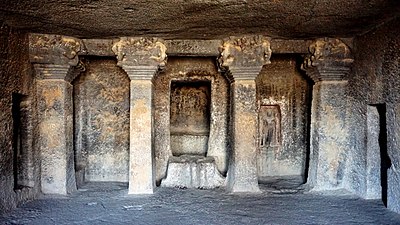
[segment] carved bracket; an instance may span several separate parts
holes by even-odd
[[[153,38],[141,38],[127,37],[123,37],[118,41],[113,44],[112,50],[117,57],[119,66],[156,66],[159,68],[165,67],[167,58],[166,52],[166,48],[161,39]]]
[[[350,48],[344,43],[341,40],[332,38],[324,38],[322,39],[317,39],[310,45],[309,50],[310,54],[306,56],[302,65],[302,69],[307,72],[308,76],[316,82],[324,80],[343,80],[350,70],[350,68],[354,60],[351,54]]]
[[[269,39],[263,36],[245,36],[241,37],[231,37],[225,40],[224,41],[223,46],[220,47],[220,56],[218,60],[220,68],[229,68],[234,67],[238,68],[243,67],[261,67],[266,64],[270,64],[270,59],[272,52],[270,47],[270,43]]]
[[[74,66],[78,64],[78,58],[77,56],[81,49],[82,44],[80,40],[75,38],[58,35],[36,34],[30,34],[29,39],[29,54],[31,63],[46,64],[65,65],[69,65]]]

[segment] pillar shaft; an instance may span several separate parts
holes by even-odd
[[[154,164],[153,160],[154,156],[153,149],[153,124],[152,120],[153,116],[152,98],[153,88],[152,79],[158,68],[150,66],[148,67],[131,67],[123,66],[123,68],[128,74],[131,80],[130,85],[131,90],[130,95],[130,149],[129,178],[129,194],[153,194],[155,185],[154,168]]]
[[[318,81],[313,88],[313,96],[311,118],[311,149],[309,174],[308,183],[316,189],[332,189],[339,188],[342,183],[344,172],[344,151],[347,147],[347,143],[348,131],[345,123],[346,119],[346,99],[345,94],[347,86],[347,81]]]
[[[44,77],[44,79],[37,80],[37,85],[39,121],[39,143],[41,155],[41,182],[42,192],[46,194],[66,194],[74,191],[76,188],[74,169],[73,136],[73,113],[72,90],[72,85],[68,82],[61,78],[66,76],[70,67],[69,65],[36,64],[35,69],[38,77]]]
[[[256,99],[256,86],[255,79],[262,67],[256,67],[254,68],[243,68],[237,69],[231,68],[230,71],[233,77],[233,81],[231,85],[231,137],[232,148],[231,163],[228,175],[228,189],[232,192],[261,192],[258,186],[257,165],[257,155],[256,146],[257,124]]]

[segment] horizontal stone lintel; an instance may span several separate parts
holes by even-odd
[[[165,44],[167,49],[165,53],[169,56],[191,56],[216,57],[220,55],[219,48],[222,46],[223,42],[222,40],[195,40],[165,40],[164,44]],[[271,43],[272,54],[304,54],[309,53],[308,48],[313,41],[314,40],[293,40],[277,39],[273,39],[269,42]],[[118,40],[114,39],[83,39],[84,46],[84,50],[78,54],[83,55],[106,56],[115,56],[115,53],[111,49],[114,42]]]

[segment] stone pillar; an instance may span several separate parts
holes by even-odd
[[[155,173],[153,143],[153,108],[152,104],[153,86],[152,80],[154,75],[159,71],[159,69],[165,66],[166,60],[165,47],[161,40],[156,39],[134,38],[122,38],[114,44],[113,49],[118,59],[118,65],[122,67],[126,72],[131,80],[130,89],[131,87],[130,100],[130,146],[129,177],[129,194],[153,194],[155,185]]]
[[[269,41],[265,38],[261,36],[247,36],[238,38],[232,37],[226,40],[221,49],[221,56],[219,59],[220,67],[227,70],[231,80],[231,122],[230,126],[231,144],[231,152],[227,178],[227,187],[229,191],[234,193],[241,192],[260,192],[258,184],[257,161],[256,159],[257,155],[257,126],[256,85],[255,80],[264,65],[270,62],[271,51]]]
[[[38,102],[39,134],[39,146],[41,158],[41,188],[43,193],[48,194],[67,194],[73,192],[76,188],[74,166],[73,139],[73,107],[72,86],[70,83],[76,74],[72,72],[72,67],[78,64],[77,54],[80,50],[80,43],[74,39],[57,35],[42,35],[32,34],[30,37],[30,61],[34,64]]]
[[[307,183],[315,190],[325,190],[341,188],[344,172],[346,148],[348,150],[348,129],[346,125],[346,119],[347,101],[346,97],[347,85],[347,75],[353,60],[347,45],[337,39],[317,39],[309,48],[311,54],[307,56],[302,68],[315,83],[313,87],[312,106],[311,112],[310,163],[308,179]]]

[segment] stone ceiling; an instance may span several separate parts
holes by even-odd
[[[121,36],[155,36],[167,39],[212,39],[241,34],[260,34],[278,38],[301,39],[330,36],[350,37],[365,32],[378,25],[400,15],[400,0],[394,0],[284,0],[151,0],[41,0],[0,0],[0,20],[3,24],[30,32],[53,33],[73,36],[81,38],[109,38]]]

